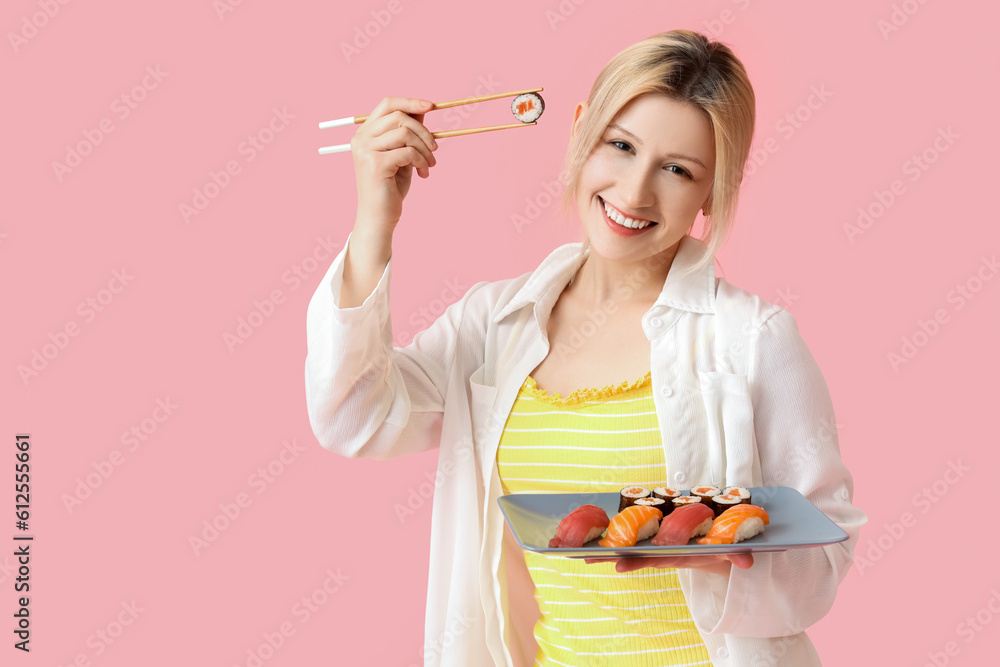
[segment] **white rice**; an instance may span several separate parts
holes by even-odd
[[[534,122],[541,116],[544,109],[544,103],[540,95],[536,93],[525,93],[514,98],[511,105],[512,114],[520,121],[526,123]],[[522,114],[518,112],[518,105],[529,101],[532,102],[531,108]]]
[[[751,538],[760,533],[764,530],[764,524],[761,518],[757,517],[748,517],[738,526],[734,536],[734,543]]]

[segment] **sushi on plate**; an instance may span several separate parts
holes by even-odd
[[[700,502],[692,502],[675,508],[661,523],[659,528],[651,543],[656,546],[674,546],[687,544],[692,537],[702,536],[708,533],[713,523],[714,513],[710,507]]]
[[[603,509],[591,504],[586,504],[577,508],[564,517],[557,528],[556,534],[549,542],[549,548],[580,548],[586,543],[601,536],[604,530],[608,528],[610,521],[606,513]]]
[[[634,505],[637,500],[650,497],[651,493],[647,488],[635,485],[630,485],[620,490],[620,499],[618,511],[621,512],[627,507]]]
[[[697,540],[697,544],[733,544],[750,538],[762,532],[765,526],[769,524],[769,518],[767,513],[763,508],[753,505],[739,504],[726,510],[715,520],[707,534]]]
[[[736,486],[730,486],[723,489],[723,494],[728,495],[735,495],[740,497],[742,504],[751,504],[751,492],[747,488]]]
[[[600,546],[607,547],[633,547],[638,542],[656,534],[662,514],[660,510],[653,507],[641,505],[633,505],[616,514],[610,521],[605,538],[599,541]]]
[[[715,516],[720,516],[724,511],[742,503],[742,498],[734,493],[735,494],[722,494],[713,496],[710,501],[709,505],[714,511]]]

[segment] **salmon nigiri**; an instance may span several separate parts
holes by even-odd
[[[587,504],[575,509],[562,520],[557,528],[556,535],[549,542],[549,548],[580,548],[586,543],[600,536],[609,525],[610,521],[605,511],[595,505]]]
[[[697,544],[732,544],[752,537],[763,531],[765,525],[769,525],[769,518],[767,513],[763,508],[754,505],[740,504],[725,510],[714,522],[707,535],[697,540]]]
[[[624,509],[612,518],[608,527],[606,537],[599,542],[600,546],[609,547],[630,547],[643,540],[655,534],[658,528],[662,512],[654,507],[643,505],[634,505]]]

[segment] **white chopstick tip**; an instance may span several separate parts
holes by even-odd
[[[319,123],[319,129],[324,129],[354,124],[355,120],[354,116],[344,118],[335,120],[326,121]]]
[[[343,145],[338,145],[323,147],[317,150],[320,155],[333,153],[346,152],[351,150],[351,144],[341,144]]]

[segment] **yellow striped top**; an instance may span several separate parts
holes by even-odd
[[[627,485],[666,486],[665,461],[651,387],[650,372],[633,382],[597,389],[577,389],[564,399],[559,394],[549,395],[528,376],[508,417],[497,451],[498,471],[504,493],[562,493],[615,492]],[[649,666],[712,665],[709,653],[695,626],[679,583],[676,569],[645,568],[627,573],[616,573],[613,562],[586,565],[583,560],[548,556],[527,551],[523,552],[533,581],[541,614],[533,631],[539,647],[535,664],[543,667],[607,665]]]

